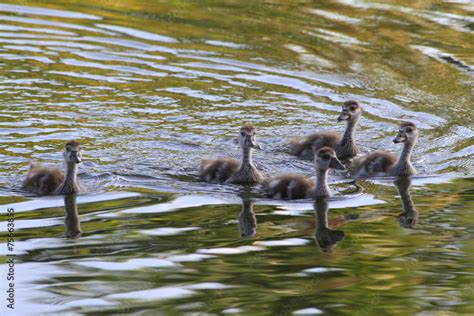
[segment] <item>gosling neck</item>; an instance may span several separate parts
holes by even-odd
[[[358,123],[359,117],[355,118],[347,121],[346,129],[339,143],[335,146],[336,154],[339,159],[344,160],[351,158],[357,155],[359,152],[358,148],[355,142],[355,130]]]
[[[326,197],[330,195],[330,191],[329,187],[327,183],[327,179],[328,169],[322,169],[318,167],[316,169],[316,184],[313,193],[315,197]]]
[[[71,185],[71,186],[76,183],[77,179],[77,171],[78,167],[76,163],[71,162],[67,162],[66,165],[66,173],[64,183],[67,185]]]
[[[255,167],[252,159],[253,149],[249,147],[244,146],[243,148],[242,146],[242,155],[240,169],[242,169],[246,167]]]
[[[355,139],[354,134],[355,136],[355,130],[358,124],[359,118],[359,117],[356,118],[347,120],[346,129],[341,140],[341,145],[344,146],[354,145],[355,147]]]
[[[77,183],[77,164],[70,162],[66,162],[66,172],[64,181],[60,187],[58,189],[57,193],[60,194],[71,194],[75,193],[79,191],[79,187]]]
[[[404,144],[404,146],[399,158],[397,162],[393,168],[395,174],[401,175],[405,175],[414,173],[414,169],[411,163],[411,157],[415,143],[416,143],[416,139],[410,141],[407,140]]]
[[[261,174],[257,169],[253,163],[252,158],[252,153],[253,149],[248,147],[243,147],[242,150],[243,150],[239,169],[233,176],[226,181],[233,183],[247,184],[260,182],[264,178]]]

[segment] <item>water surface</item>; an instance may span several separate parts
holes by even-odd
[[[461,314],[473,309],[473,171],[474,166],[473,93],[474,7],[470,1],[294,1],[203,1],[118,1],[86,1],[14,1],[0,4],[0,213],[15,208],[16,298],[16,313],[81,314],[151,313],[182,314],[200,313],[259,314]],[[243,123],[255,124],[264,150],[255,154],[255,161],[265,175],[295,172],[312,176],[312,164],[288,156],[287,141],[314,131],[345,129],[335,121],[342,101],[354,99],[360,102],[365,112],[356,137],[363,153],[378,149],[397,152],[401,149],[391,141],[401,120],[412,120],[421,130],[413,161],[420,174],[409,183],[383,179],[360,182],[358,190],[341,175],[330,175],[337,196],[319,204],[312,201],[280,202],[261,198],[256,190],[239,187],[202,184],[196,174],[200,158],[239,155],[236,134]],[[85,161],[80,167],[80,178],[90,191],[75,198],[29,196],[20,190],[20,183],[32,160],[60,166],[62,144],[73,137],[81,141]],[[2,241],[6,241],[6,219],[2,219]],[[6,262],[7,248],[2,246],[2,263]]]

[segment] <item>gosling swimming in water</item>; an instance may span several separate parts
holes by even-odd
[[[311,158],[317,150],[325,146],[332,147],[336,152],[337,157],[341,160],[346,160],[354,157],[360,152],[355,142],[354,136],[357,125],[362,113],[362,109],[356,101],[345,101],[342,107],[342,110],[338,118],[338,122],[343,121],[347,121],[345,132],[342,137],[338,133],[328,132],[322,132],[313,134],[307,137],[302,141],[291,141],[291,153],[302,158]]]
[[[402,122],[397,135],[393,142],[396,143],[404,143],[403,149],[398,160],[394,154],[386,152],[375,152],[354,161],[355,178],[364,178],[378,176],[410,176],[416,173],[416,171],[411,162],[411,155],[417,140],[418,131],[416,125],[411,122]]]
[[[263,183],[263,187],[268,197],[278,197],[282,199],[300,199],[312,197],[317,198],[322,197],[326,197],[330,195],[330,190],[327,181],[327,174],[329,169],[331,168],[343,170],[345,169],[341,162],[337,159],[335,151],[329,147],[323,147],[317,151],[314,162],[316,171],[316,184],[314,184],[312,180],[304,176],[291,174],[274,177],[266,179]]]
[[[46,195],[58,194],[62,195],[67,194],[72,194],[80,192],[84,190],[77,177],[77,165],[81,162],[82,158],[79,141],[71,140],[65,144],[63,155],[66,166],[66,173],[62,170],[58,168],[49,168],[36,164],[32,164],[30,169],[22,185],[22,189],[26,190],[41,196]]]
[[[253,163],[252,158],[253,149],[262,149],[256,140],[256,136],[255,127],[250,125],[241,127],[238,139],[242,152],[242,156],[241,161],[230,158],[221,158],[214,160],[202,160],[200,168],[200,177],[207,182],[216,183],[250,184],[259,182],[263,180],[263,176],[257,169]]]

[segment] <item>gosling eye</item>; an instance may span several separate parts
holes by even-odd
[[[350,108],[351,111],[353,111],[357,109],[357,106],[355,105],[351,105]]]
[[[320,157],[325,160],[330,159],[330,155],[328,154],[322,154]]]
[[[411,133],[412,132],[412,128],[408,127],[406,128],[406,132]]]
[[[66,147],[66,151],[70,152],[71,150],[71,148],[70,147]]]
[[[245,132],[241,132],[241,136],[245,136]]]

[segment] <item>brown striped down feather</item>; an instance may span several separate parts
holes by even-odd
[[[55,168],[49,168],[38,165],[32,165],[22,185],[22,189],[29,191],[38,195],[47,195],[54,194],[63,182],[64,180],[64,173],[62,170]]]
[[[238,160],[230,158],[220,158],[215,160],[204,160],[201,162],[200,171],[199,171],[201,178],[207,182],[214,183],[222,183],[226,181],[234,175],[239,169],[240,162]]]
[[[302,158],[310,158],[314,156],[314,152],[323,147],[333,147],[340,142],[341,136],[336,133],[330,132],[321,132],[310,135],[301,141],[291,141],[291,153]]]
[[[303,199],[309,197],[311,194],[311,190],[314,186],[313,181],[306,177],[299,175],[295,175],[289,174],[265,179],[263,183],[263,187],[268,197],[278,197],[282,199]]]
[[[356,177],[367,177],[380,175],[385,174],[393,167],[397,160],[397,158],[394,154],[386,152],[375,152],[354,161],[355,165],[355,173]]]

